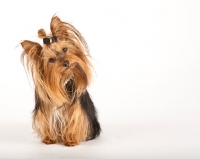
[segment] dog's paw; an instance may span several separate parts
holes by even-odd
[[[55,140],[51,140],[49,137],[45,137],[42,141],[43,143],[48,144],[55,144],[57,142]]]
[[[64,143],[64,145],[70,147],[79,145],[79,142],[68,142]]]

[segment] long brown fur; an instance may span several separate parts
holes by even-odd
[[[40,29],[38,32],[38,38],[46,38],[57,37],[57,42],[46,44],[42,46],[38,43],[27,40],[20,42],[24,50],[21,57],[22,61],[27,67],[31,74],[34,82],[35,88],[36,107],[33,116],[33,126],[35,130],[41,138],[43,143],[49,144],[62,142],[68,146],[73,146],[78,145],[80,141],[85,141],[90,138],[91,128],[86,114],[81,107],[79,99],[86,90],[91,81],[91,69],[92,65],[88,59],[90,57],[86,41],[84,39],[78,30],[75,29],[71,24],[63,22],[55,15],[51,20],[50,27],[51,33],[47,35],[44,29]],[[70,85],[71,92],[66,91],[66,87],[65,83],[71,81],[75,82]],[[71,67],[67,68],[62,66],[65,61],[69,61]],[[63,52],[63,48],[67,48],[67,53]],[[50,58],[56,61],[54,62],[49,62]]]

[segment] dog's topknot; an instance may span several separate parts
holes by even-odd
[[[38,29],[38,37],[41,38],[45,38],[47,36],[45,30],[44,29],[40,29],[39,31]]]
[[[44,29],[42,29],[38,30],[38,36],[39,38],[43,38],[55,36],[59,37],[61,39],[66,39],[68,37],[68,33],[67,31],[73,28],[70,24],[66,23],[61,21],[59,17],[55,16],[53,16],[51,20],[50,26],[51,32],[49,35],[47,35]]]

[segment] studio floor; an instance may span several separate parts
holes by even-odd
[[[102,134],[98,139],[86,142],[82,142],[79,146],[71,147],[67,147],[60,144],[48,145],[42,144],[33,131],[30,122],[24,123],[16,123],[12,122],[8,123],[0,123],[1,130],[0,133],[0,159],[62,159],[66,158],[71,159],[162,159],[200,159],[200,128],[197,128],[195,122],[189,123],[182,122],[164,123],[155,123],[127,124],[121,123],[117,124],[107,123],[102,123]]]

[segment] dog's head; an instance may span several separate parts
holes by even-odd
[[[29,71],[31,72],[35,87],[36,92],[40,99],[44,102],[51,105],[60,106],[66,103],[69,104],[72,102],[72,99],[76,98],[85,92],[86,88],[90,82],[91,78],[91,64],[88,58],[89,57],[89,53],[86,41],[84,39],[78,30],[75,29],[71,24],[63,22],[56,16],[54,16],[51,21],[50,25],[51,33],[47,35],[45,31],[41,28],[38,32],[38,37],[43,39],[44,44],[42,46],[38,43],[26,40],[20,43],[24,50],[22,54],[22,60],[26,65]]]

